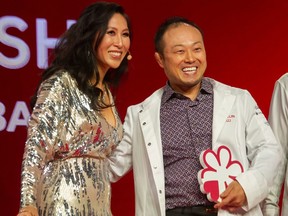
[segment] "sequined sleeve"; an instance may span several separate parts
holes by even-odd
[[[56,143],[58,138],[58,134],[61,133],[61,128],[67,114],[63,106],[63,87],[60,80],[56,78],[51,78],[43,83],[39,88],[37,101],[30,118],[28,125],[27,139],[25,145],[24,155],[23,156],[21,180],[21,207],[29,205],[36,206],[35,201],[37,194],[37,184],[44,167],[47,162],[52,159],[53,155],[52,149],[54,143]]]

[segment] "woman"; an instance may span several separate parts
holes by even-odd
[[[28,135],[25,147],[22,166],[21,197],[21,206],[18,216],[59,215],[112,215],[110,207],[111,193],[109,175],[109,157],[121,139],[123,133],[122,124],[117,113],[110,88],[116,86],[122,74],[126,71],[128,60],[132,58],[129,53],[131,31],[129,18],[119,4],[105,2],[97,2],[86,8],[81,15],[76,23],[71,26],[60,39],[55,49],[54,59],[50,66],[44,72],[37,93],[31,101],[33,109],[28,126]]]

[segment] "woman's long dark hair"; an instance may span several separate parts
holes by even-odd
[[[96,86],[99,81],[99,72],[97,68],[97,61],[95,55],[95,50],[97,50],[107,30],[109,21],[115,13],[119,13],[125,17],[130,34],[130,40],[132,35],[130,19],[124,11],[123,7],[115,3],[109,2],[96,2],[85,9],[81,14],[77,22],[70,27],[59,39],[53,52],[53,57],[54,59],[48,68],[43,71],[39,85],[45,80],[52,76],[56,72],[63,69],[69,73],[72,77],[76,79],[79,89],[90,98],[92,108],[98,110],[108,106],[98,102],[97,98],[103,94],[102,91],[94,86],[89,85],[89,81],[94,75],[96,73]],[[117,69],[110,69],[104,77],[104,82],[109,84],[112,87],[117,87],[122,76],[127,69],[128,65],[128,59],[125,57]],[[37,98],[37,93],[39,86],[32,98],[30,103],[32,110],[35,105]],[[96,42],[94,41],[97,34]]]

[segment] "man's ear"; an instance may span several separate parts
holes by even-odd
[[[163,67],[163,59],[161,55],[157,52],[155,52],[154,56],[157,62],[162,69]]]

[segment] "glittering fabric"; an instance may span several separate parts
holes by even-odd
[[[33,205],[37,207],[40,215],[62,216],[82,216],[86,215],[101,216],[112,216],[110,206],[111,194],[111,190],[108,172],[108,157],[119,142],[123,135],[122,123],[114,106],[113,109],[117,122],[115,127],[111,126],[99,112],[94,111],[90,106],[90,100],[77,87],[76,81],[66,72],[59,72],[44,82],[39,89],[38,99],[29,121],[28,133],[23,160],[22,169],[21,196],[21,207],[29,205]]]
[[[212,125],[213,103],[213,95],[212,86],[204,79],[202,82],[200,93],[194,101],[180,94],[173,91],[169,85],[166,85],[161,102],[160,116],[161,136],[163,148],[165,175],[165,184],[166,206],[167,209],[171,209],[177,207],[182,207],[210,203],[205,196],[200,190],[197,174],[200,169],[202,168],[199,159],[200,153],[208,148],[211,148],[212,144]]]

